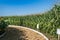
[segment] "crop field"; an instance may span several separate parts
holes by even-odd
[[[3,20],[8,20],[9,24],[12,25],[16,25],[28,27],[36,30],[36,25],[39,24],[39,31],[46,35],[50,40],[57,40],[57,36],[56,32],[57,28],[60,28],[60,5],[54,5],[54,6],[51,10],[41,14],[32,15],[22,16],[8,16],[2,17],[5,19]]]

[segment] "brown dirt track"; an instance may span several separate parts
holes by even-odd
[[[1,40],[47,40],[45,38],[37,33],[34,32],[30,30],[18,27],[8,27],[6,32],[7,32],[5,36],[1,38],[0,39]]]

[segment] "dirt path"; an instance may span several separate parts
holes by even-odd
[[[8,27],[6,32],[8,33],[4,36],[5,37],[0,38],[0,40],[46,40],[46,39],[37,33],[30,30],[18,27]]]

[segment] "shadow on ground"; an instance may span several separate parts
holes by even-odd
[[[9,27],[8,29],[7,27],[6,35],[4,37],[0,38],[0,40],[25,40],[25,35],[23,31],[19,29],[11,27]]]

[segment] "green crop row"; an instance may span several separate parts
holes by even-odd
[[[60,28],[60,6],[59,5],[55,5],[51,10],[42,14],[33,15],[21,16],[16,16],[4,17],[4,19],[7,19],[11,25],[16,25],[25,26],[31,28],[36,29],[36,26],[39,22],[39,30],[54,36],[57,36],[56,32],[57,28]]]

